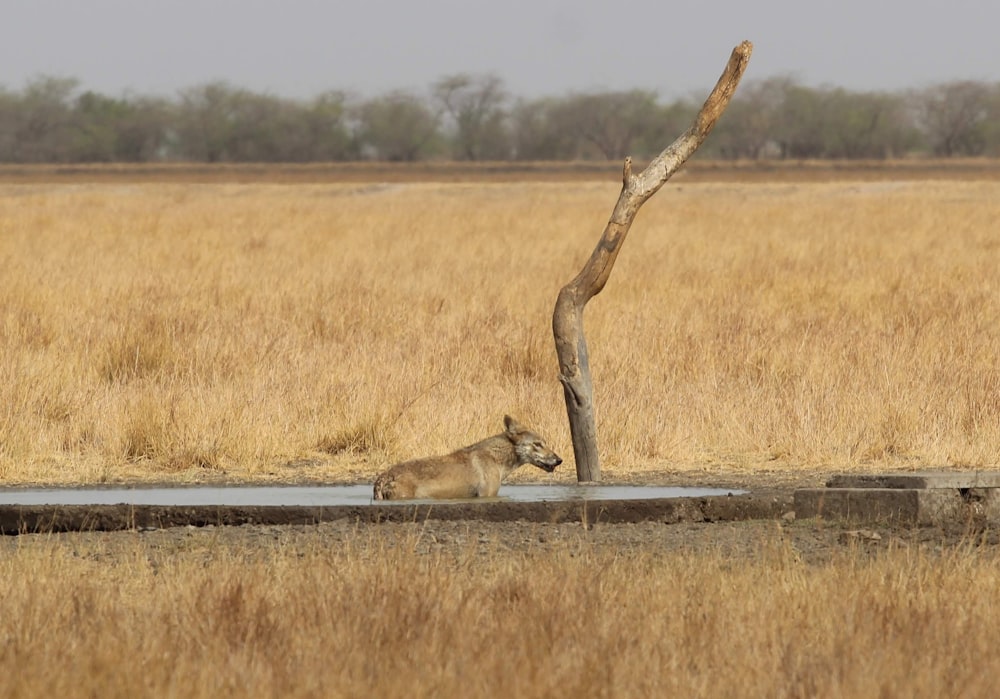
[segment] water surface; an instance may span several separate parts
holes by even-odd
[[[171,506],[334,506],[374,504],[371,484],[325,486],[272,486],[89,488],[64,488],[0,489],[0,505],[108,505],[121,504]],[[567,485],[504,485],[495,501],[524,502],[599,500],[627,500],[738,495],[747,491],[711,488],[571,484]],[[417,502],[450,502],[445,500],[427,501],[411,501],[378,502],[378,504],[403,504]]]

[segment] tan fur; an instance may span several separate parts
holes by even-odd
[[[378,476],[374,483],[374,500],[403,499],[496,497],[503,479],[521,465],[530,463],[550,473],[562,462],[561,458],[546,446],[539,435],[523,427],[509,416],[504,416],[505,432],[445,455],[412,460],[396,464]]]

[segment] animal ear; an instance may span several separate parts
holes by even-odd
[[[523,431],[523,427],[513,418],[509,415],[505,415],[504,420],[505,427],[507,435],[515,435]]]

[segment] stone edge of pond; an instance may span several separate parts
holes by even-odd
[[[322,506],[220,506],[98,505],[0,505],[0,533],[7,535],[35,533],[144,530],[186,526],[307,525],[330,521],[347,520],[365,524],[385,522],[420,522],[426,520],[522,521],[559,524],[564,523],[610,524],[652,522],[665,523],[736,521],[755,519],[777,519],[794,508],[792,491],[770,491],[736,495],[618,500],[520,502],[471,502]]]

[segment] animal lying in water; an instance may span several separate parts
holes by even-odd
[[[520,466],[529,463],[551,473],[563,460],[547,446],[539,435],[525,428],[509,416],[504,416],[505,431],[446,455],[417,459],[396,464],[378,476],[374,483],[374,499],[381,500],[423,498],[458,498],[495,497],[504,478]]]

